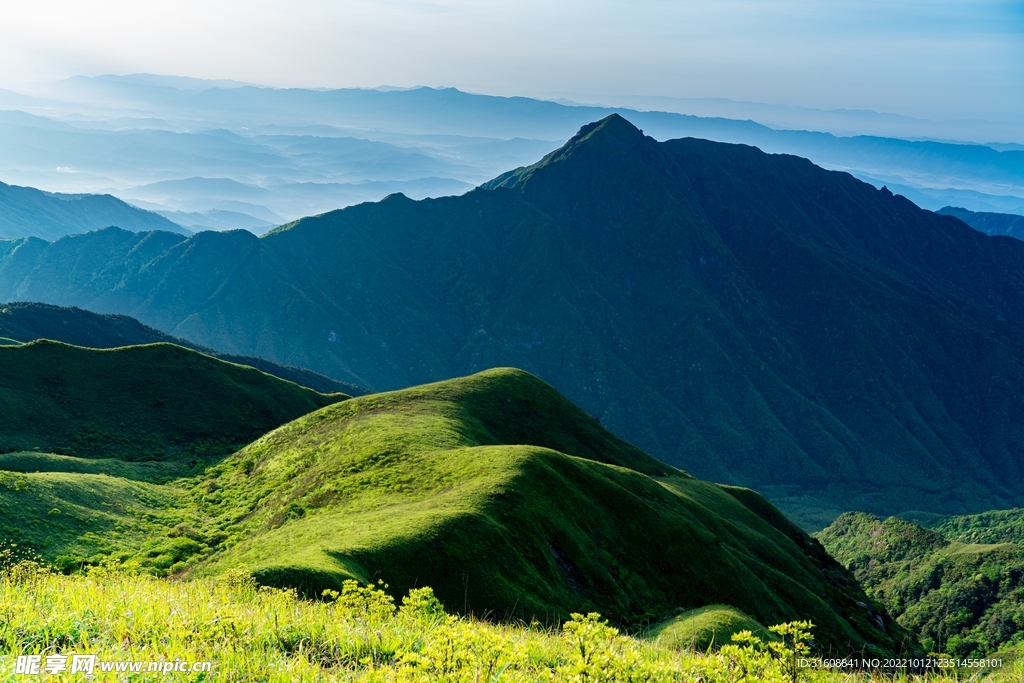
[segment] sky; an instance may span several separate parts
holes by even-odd
[[[452,86],[478,93],[551,97],[573,94],[729,99],[830,109],[867,109],[932,119],[1019,119],[1024,113],[1024,1],[982,0],[879,1],[871,0],[720,0],[712,3],[677,0],[342,0],[158,0],[3,0],[3,20],[0,24],[0,88],[24,91],[73,75],[152,73],[235,80],[280,87]]]

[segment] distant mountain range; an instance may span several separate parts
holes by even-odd
[[[843,113],[844,125],[832,133],[755,124],[733,106],[731,118],[554,102],[521,97],[491,97],[446,88],[309,90],[264,88],[243,84],[138,75],[71,79],[55,85],[47,98],[0,98],[18,111],[0,112],[0,179],[62,191],[108,191],[150,209],[201,214],[213,210],[239,212],[265,221],[267,210],[289,220],[400,192],[415,198],[461,193],[509,168],[526,164],[568,139],[581,125],[616,112],[628,118],[650,135],[662,140],[689,136],[754,145],[767,152],[798,154],[828,168],[848,171],[878,186],[896,188],[925,209],[953,205],[984,211],[1024,211],[1024,150],[1019,145],[958,143],[945,140],[905,140],[875,135],[853,135],[847,124],[865,113]],[[262,191],[259,201],[208,196],[208,189],[224,177]],[[153,197],[151,184],[197,178],[208,180],[206,189],[184,183]],[[657,102],[636,101],[639,109],[657,108]]]
[[[1024,216],[1020,215],[988,212],[975,212],[957,207],[944,207],[937,212],[944,215],[952,215],[968,224],[977,230],[989,235],[1003,235],[1020,239],[1024,239]]]
[[[33,188],[8,185],[0,182],[0,238],[33,237],[51,240],[65,236],[113,226],[136,232],[162,230],[185,234],[192,234],[188,230],[162,216],[134,207],[110,195],[69,195],[43,192]]]
[[[381,391],[505,365],[523,367],[553,384],[619,435],[702,477],[757,487],[808,528],[825,526],[839,511],[856,506],[888,514],[902,511],[965,512],[1019,504],[1024,498],[1024,464],[1018,454],[1024,435],[1024,399],[1017,390],[1024,377],[1024,244],[987,237],[954,218],[923,211],[902,198],[794,157],[768,155],[749,147],[689,139],[658,143],[617,115],[591,125],[537,164],[508,173],[463,196],[415,202],[400,195],[286,225],[258,238],[244,231],[179,235],[106,230],[49,242],[29,238],[0,243],[0,300],[35,300],[132,315],[147,324],[224,352],[264,356]]]

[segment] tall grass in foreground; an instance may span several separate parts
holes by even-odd
[[[499,625],[447,615],[429,588],[412,590],[397,607],[381,585],[361,587],[350,581],[341,593],[328,591],[321,603],[299,600],[293,592],[258,587],[246,573],[230,572],[222,580],[170,581],[98,568],[87,575],[59,576],[25,562],[9,568],[0,579],[0,680],[42,680],[14,674],[15,654],[93,653],[106,660],[213,661],[212,674],[99,674],[94,680],[194,680],[254,682],[317,681],[450,681],[482,683],[531,681],[656,682],[660,681],[858,683],[872,677],[793,668],[794,656],[803,648],[800,624],[782,629],[782,644],[765,645],[749,634],[713,653],[679,651],[660,644],[624,636],[593,615],[577,615],[557,631],[534,625]],[[934,675],[908,680],[947,681],[971,679],[977,673]],[[990,681],[1020,681],[1020,668],[995,673]],[[79,674],[66,680],[86,680]]]

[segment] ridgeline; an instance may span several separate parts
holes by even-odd
[[[759,489],[807,528],[822,528],[844,509],[863,508],[884,514],[912,511],[964,513],[1024,504],[1024,394],[1024,243],[982,235],[955,218],[921,210],[906,199],[796,157],[765,154],[751,147],[688,139],[657,143],[617,115],[584,127],[577,136],[533,166],[513,171],[463,196],[414,202],[400,195],[297,221],[259,238],[243,231],[182,236],[105,230],[46,243],[30,240],[0,242],[0,296],[125,313],[159,329],[221,351],[257,355],[383,391],[504,366],[521,367],[549,382],[619,436],[697,476]]]

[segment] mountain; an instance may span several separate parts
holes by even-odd
[[[382,578],[398,596],[414,587],[430,585],[449,610],[500,620],[536,618],[548,624],[575,611],[599,610],[615,622],[636,629],[683,609],[715,604],[731,605],[764,625],[797,618],[813,619],[817,641],[827,648],[889,652],[914,648],[913,639],[863,594],[848,572],[755,492],[698,481],[612,436],[591,417],[532,375],[514,369],[496,369],[469,377],[390,393],[361,397],[313,412],[275,430],[193,479],[157,485],[95,473],[59,472],[71,463],[45,459],[46,473],[7,476],[21,485],[0,486],[0,507],[20,521],[27,509],[46,519],[48,536],[36,539],[41,553],[70,567],[107,553],[156,571],[210,576],[244,567],[265,584],[293,587],[314,596],[353,577],[365,583]],[[98,495],[88,498],[90,487],[102,487],[118,502],[104,519],[95,515]],[[137,515],[148,533],[141,539],[131,521]],[[18,541],[34,537],[20,530]]]
[[[189,234],[187,230],[161,216],[129,205],[110,195],[67,195],[47,193],[28,187],[11,186],[0,182],[0,236],[9,238],[20,237],[33,237],[47,239],[56,239],[69,234],[82,233],[101,228],[116,226],[134,232],[160,230]]]
[[[366,394],[365,388],[336,380],[303,368],[283,365],[255,357],[222,354],[180,338],[169,335],[147,326],[128,316],[99,314],[77,308],[68,308],[32,302],[12,302],[0,305],[0,337],[13,341],[24,342],[47,339],[83,347],[104,349],[164,342],[186,347],[231,363],[250,366],[277,377],[323,393],[342,393],[350,395]]]
[[[321,407],[348,398],[343,394],[324,395],[247,367],[231,364],[175,345],[163,343],[106,350],[88,349],[45,340],[0,348],[0,452],[37,451],[93,458],[114,458],[132,461],[173,461],[193,464],[225,455],[283,423]]]
[[[947,206],[937,212],[944,215],[952,215],[978,230],[989,235],[1004,235],[1018,239],[1024,239],[1024,215],[969,211],[963,208]]]
[[[28,299],[131,315],[147,324],[223,352],[257,355],[383,391],[502,366],[519,366],[549,382],[616,433],[663,460],[698,476],[761,490],[807,528],[822,528],[844,509],[863,508],[883,514],[920,510],[949,514],[1012,507],[1024,500],[1024,398],[1018,390],[1024,376],[1024,243],[985,236],[952,217],[921,210],[903,198],[795,157],[696,139],[656,142],[617,115],[592,124],[537,164],[507,173],[467,195],[415,202],[399,195],[285,225],[260,238],[243,231],[182,236],[109,230],[61,239],[0,242],[0,299]]]
[[[903,625],[920,636],[926,648],[959,657],[985,657],[1024,643],[1024,536],[1021,532],[1024,510],[1012,510],[945,519],[932,530],[895,517],[884,520],[864,513],[846,513],[818,535],[830,553],[855,574],[868,593],[880,601]],[[1002,534],[999,538],[986,537],[987,522],[997,521]]]

